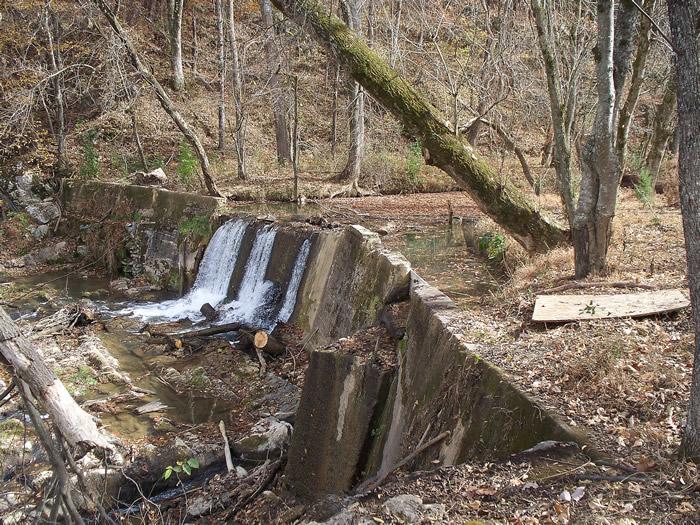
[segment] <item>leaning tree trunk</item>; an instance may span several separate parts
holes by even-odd
[[[315,0],[272,0],[273,4],[286,15],[311,32],[364,88],[375,99],[395,115],[407,130],[421,140],[428,162],[443,170],[471,195],[482,210],[503,227],[530,252],[543,252],[568,240],[568,232],[541,214],[525,196],[509,182],[501,180],[475,150],[457,138],[437,110],[404,79],[390,67],[336,16],[329,16],[326,9]]]
[[[597,106],[596,115],[591,136],[583,148],[581,159],[581,185],[572,234],[573,239],[576,277],[581,278],[591,273],[602,273],[606,267],[607,250],[612,231],[612,223],[615,211],[618,185],[618,176],[616,158],[613,148],[614,135],[615,89],[613,70],[614,36],[614,8],[612,0],[598,0],[597,5],[598,30],[597,49]]]
[[[234,11],[233,0],[228,0],[227,6],[228,14],[228,21],[229,43],[231,50],[231,58],[233,74],[234,103],[236,112],[235,127],[235,136],[238,170],[238,178],[244,181],[247,177],[245,142],[246,128],[246,120],[243,102],[243,95],[242,72],[239,57],[234,15]]]
[[[0,307],[0,355],[12,368],[15,375],[22,381],[28,384],[32,393],[42,404],[61,434],[72,448],[81,456],[93,449],[98,449],[104,452],[112,452],[114,448],[108,437],[98,430],[95,420],[77,404],[37,351],[22,334],[4,310]]]
[[[185,84],[182,55],[182,21],[184,0],[169,0],[169,10],[168,14],[170,47],[171,73],[172,77],[171,81],[173,90],[180,91],[184,88]]]
[[[161,105],[177,126],[194,149],[199,160],[206,187],[210,195],[221,197],[213,179],[212,173],[208,157],[204,148],[196,133],[192,130],[182,116],[176,109],[174,104],[162,86],[148,68],[141,60],[135,47],[124,30],[111,9],[104,0],[91,0],[105,16],[116,35],[124,46],[135,69],[153,89]]]
[[[351,185],[351,190],[358,191],[359,181],[365,146],[365,134],[364,113],[365,103],[364,90],[358,81],[352,81],[351,92],[351,105],[352,109],[350,123],[350,142],[347,163],[337,177],[338,181],[349,181]],[[341,10],[348,28],[360,35],[361,31],[361,18],[358,0],[341,0]]]
[[[286,94],[280,78],[279,71],[281,67],[280,52],[276,43],[274,21],[270,0],[260,0],[260,5],[263,24],[266,30],[270,32],[266,39],[265,48],[268,64],[268,85],[271,96],[273,117],[274,121],[278,164],[283,165],[292,160],[290,139],[287,118],[288,104]]]
[[[652,177],[652,188],[655,188],[659,176],[661,163],[665,154],[668,142],[673,132],[672,119],[676,102],[676,82],[675,75],[673,72],[667,79],[662,100],[657,106],[652,126],[652,136],[650,142],[649,151],[646,160],[646,165]]]
[[[679,163],[680,197],[683,220],[688,269],[688,277],[695,329],[695,350],[690,399],[686,424],[683,438],[682,449],[686,456],[700,462],[700,176],[700,84],[700,52],[698,48],[696,23],[699,7],[697,0],[668,0],[668,9],[672,40],[676,51],[676,70],[679,146]]]

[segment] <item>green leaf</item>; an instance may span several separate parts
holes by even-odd
[[[172,467],[172,470],[177,473],[179,473],[183,470],[182,469],[179,465]]]
[[[194,458],[190,458],[187,462],[188,465],[193,468],[199,468],[199,464],[198,460]]]
[[[187,464],[186,464],[182,467],[184,472],[188,475],[192,474],[191,473],[191,469],[189,465]]]
[[[171,475],[173,470],[171,469],[173,468],[168,467],[165,471],[163,475],[163,477],[166,481]]]

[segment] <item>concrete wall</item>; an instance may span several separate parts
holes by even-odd
[[[90,235],[103,243],[94,247],[96,252],[110,245],[117,264],[128,266],[134,274],[144,274],[152,281],[176,290],[183,290],[193,280],[199,256],[212,233],[213,218],[224,203],[223,199],[189,193],[171,191],[155,187],[128,185],[107,182],[64,180],[61,189],[61,196],[65,228],[87,239]],[[93,256],[102,255],[94,252]]]

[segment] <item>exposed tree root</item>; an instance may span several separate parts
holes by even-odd
[[[379,194],[371,190],[368,190],[360,187],[357,180],[353,180],[351,183],[343,187],[339,190],[330,194],[331,199],[338,197],[356,197],[375,196]]]

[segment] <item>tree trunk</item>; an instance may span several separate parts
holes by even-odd
[[[42,357],[29,343],[2,308],[0,308],[0,354],[11,367],[18,378],[28,384],[33,396],[40,400],[55,426],[66,440],[81,456],[93,449],[99,449],[105,452],[112,452],[114,448],[108,437],[99,431],[94,419],[75,402],[62,383],[46,365]]]
[[[573,116],[574,100],[569,100],[565,107],[561,91],[562,79],[560,69],[554,53],[554,43],[548,28],[544,7],[541,0],[532,0],[531,5],[537,29],[539,46],[543,61],[547,82],[554,142],[554,165],[556,174],[557,188],[568,219],[569,225],[573,225],[574,211],[574,196],[571,179],[571,146],[570,125],[567,125],[569,113]]]
[[[260,5],[263,25],[269,33],[265,44],[265,48],[268,64],[268,85],[271,95],[272,107],[276,141],[278,164],[283,165],[291,161],[291,150],[287,116],[288,105],[285,90],[280,79],[279,72],[282,66],[280,58],[280,54],[275,37],[276,33],[271,5],[269,0],[260,0]]]
[[[653,187],[656,187],[660,171],[660,167],[666,150],[669,139],[673,133],[672,120],[674,107],[676,104],[676,83],[675,74],[671,73],[665,84],[663,97],[661,102],[657,105],[652,126],[652,134],[649,147],[649,151],[646,160],[646,165],[652,177]]]
[[[365,141],[364,109],[365,105],[364,89],[357,81],[352,81],[351,94],[351,102],[352,110],[350,122],[350,141],[347,164],[336,179],[340,181],[349,181],[354,187],[358,187],[361,170],[361,166],[364,155]],[[346,23],[349,29],[361,36],[361,15],[357,0],[341,0],[341,10]]]
[[[613,70],[614,50],[614,11],[613,0],[598,0],[597,5],[598,32],[597,45],[597,106],[596,115],[591,136],[583,148],[581,159],[582,180],[572,233],[575,256],[575,271],[577,279],[584,277],[591,273],[601,273],[605,271],[608,245],[612,230],[612,222],[615,212],[618,184],[618,176],[616,158],[613,149],[614,115],[615,111],[615,87]]]
[[[671,36],[676,52],[678,126],[679,138],[679,163],[680,197],[683,220],[688,269],[688,277],[695,329],[695,348],[691,390],[687,420],[681,449],[686,456],[700,462],[700,176],[700,84],[700,53],[698,49],[696,22],[699,10],[697,0],[668,0],[668,10],[671,29]]]
[[[218,149],[223,154],[225,147],[225,90],[226,68],[225,42],[223,13],[221,0],[215,0],[216,23],[218,42],[219,78],[219,86],[218,129]]]
[[[221,197],[213,178],[207,154],[201,142],[196,134],[189,126],[182,116],[176,109],[172,101],[156,78],[142,62],[135,47],[110,8],[104,0],[91,0],[105,16],[116,35],[122,42],[129,56],[133,66],[153,89],[161,105],[177,126],[194,149],[199,160],[206,187],[210,195]]]
[[[49,1],[46,7],[44,17],[44,28],[48,42],[49,54],[49,61],[52,78],[52,82],[56,112],[55,138],[57,147],[57,167],[62,171],[65,166],[65,122],[64,111],[63,78],[59,71],[62,67],[62,60],[60,50],[60,23],[57,15],[51,6]]]
[[[370,95],[395,115],[408,131],[421,140],[428,157],[427,161],[443,170],[471,195],[482,210],[503,227],[530,252],[544,252],[567,241],[567,231],[544,216],[510,183],[500,179],[474,149],[460,141],[444,123],[444,119],[432,105],[370,49],[365,42],[351,31],[335,16],[329,16],[326,10],[314,0],[272,0],[274,5],[301,26],[310,31],[345,67],[352,77],[364,87]]]
[[[632,67],[629,91],[621,110],[617,128],[616,146],[620,175],[624,174],[626,163],[627,144],[630,128],[645,76],[646,63],[651,45],[651,21],[646,17],[641,17],[638,47]],[[644,8],[647,13],[651,13],[657,0],[645,0]]]
[[[228,0],[227,5],[229,42],[231,53],[233,76],[234,103],[236,112],[235,127],[235,137],[237,157],[238,178],[242,180],[247,179],[246,155],[245,149],[246,119],[244,111],[243,100],[242,70],[239,58],[238,47],[235,24],[233,0]]]
[[[137,148],[137,150],[142,165],[142,169],[145,171],[149,170],[147,162],[138,130],[135,109],[134,107],[131,111],[131,119],[132,131],[133,139]]]
[[[193,7],[192,14],[192,71],[196,78],[197,73],[198,53],[198,41],[197,22],[196,17],[195,10]]]
[[[169,0],[169,10],[168,14],[170,45],[171,73],[172,77],[171,81],[173,90],[178,91],[183,90],[185,85],[182,56],[182,26],[183,6],[184,0]]]

